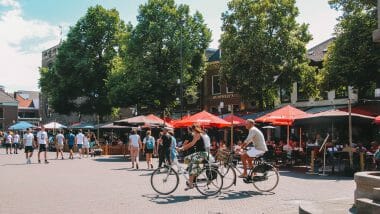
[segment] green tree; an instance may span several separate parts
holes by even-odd
[[[114,9],[108,10],[98,5],[88,9],[86,15],[79,20],[74,27],[71,27],[66,40],[62,42],[58,52],[57,58],[52,69],[41,69],[40,87],[42,91],[48,95],[49,101],[55,111],[60,113],[79,112],[83,114],[89,114],[96,113],[102,115],[109,114],[111,110],[111,106],[108,97],[106,85],[106,80],[110,71],[114,65],[115,58],[125,56],[126,46],[128,35],[128,28],[119,17],[119,13]]]
[[[188,5],[176,5],[174,0],[149,0],[147,3],[140,6],[137,18],[138,23],[132,32],[128,45],[126,71],[123,78],[128,80],[124,86],[119,86],[118,93],[131,94],[130,99],[126,100],[130,104],[137,104],[147,106],[149,109],[160,110],[172,108],[179,103],[175,100],[179,95],[179,86],[177,82],[181,75],[181,48],[182,46],[183,77],[184,93],[185,97],[194,95],[195,86],[200,82],[204,74],[205,56],[205,51],[209,44],[211,39],[211,32],[204,23],[202,15],[198,12],[190,15]],[[116,76],[124,72],[115,72]]]
[[[302,85],[311,96],[317,94],[316,83],[315,70],[307,64],[305,44],[311,40],[311,36],[308,32],[308,26],[305,24],[300,24],[295,21],[299,13],[294,0],[233,0],[228,3],[228,11],[222,14],[223,25],[222,27],[223,33],[221,39],[222,58],[221,59],[221,70],[224,77],[229,83],[235,86],[235,90],[240,93],[246,101],[255,102],[259,109],[272,107],[278,96],[279,84],[282,89],[289,91],[294,81],[302,82]]]
[[[378,44],[373,43],[372,38],[372,31],[377,27],[376,16],[376,6],[375,1],[357,0],[334,0],[329,2],[332,7],[343,12],[335,29],[336,39],[333,44],[329,47],[328,51],[325,57],[323,75],[324,73],[324,85],[326,89],[341,89],[342,87],[353,86],[358,89],[359,96],[363,98],[374,97],[374,87],[380,87],[380,48]]]

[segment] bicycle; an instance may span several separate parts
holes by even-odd
[[[261,192],[269,192],[275,189],[279,182],[279,174],[277,169],[272,165],[266,162],[262,157],[259,157],[254,159],[254,167],[249,169],[248,176],[242,179],[246,184],[252,183],[257,190]],[[224,190],[228,189],[234,185],[236,185],[237,175],[236,170],[241,176],[242,172],[237,168],[237,161],[234,161],[234,157],[235,153],[225,150],[219,150],[217,155],[217,159],[219,159],[219,170],[223,177],[224,185],[222,189]]]
[[[189,170],[184,170],[184,168],[179,165],[177,165],[179,173],[174,169],[172,165],[167,165],[163,167],[156,169],[152,174],[150,179],[152,188],[158,193],[164,195],[169,195],[177,189],[179,182],[179,178],[178,174],[182,174],[188,184],[189,182],[189,173],[185,172],[191,172],[192,164],[189,165]],[[193,183],[196,189],[203,195],[208,196],[212,196],[218,194],[221,190],[223,186],[223,178],[219,171],[217,170],[217,166],[209,163],[204,165],[194,179]]]

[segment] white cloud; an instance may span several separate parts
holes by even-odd
[[[54,26],[44,21],[36,20],[27,20],[23,17],[22,8],[18,2],[14,0],[0,0],[0,5],[10,8],[0,12],[0,75],[1,73],[0,85],[4,85],[7,91],[26,90],[38,90],[38,82],[39,76],[38,67],[41,66],[41,52],[45,49],[57,44],[59,41],[59,26]]]

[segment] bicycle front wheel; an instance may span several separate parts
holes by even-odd
[[[274,166],[264,163],[266,164],[261,164],[257,166],[253,169],[251,174],[250,177],[252,181],[253,186],[259,191],[262,192],[269,192],[273,190],[277,187],[279,180],[279,174],[277,170]]]
[[[223,177],[218,170],[210,167],[205,167],[197,177],[196,176],[195,182],[195,186],[198,191],[203,195],[207,196],[211,196],[215,195],[220,192],[223,186]]]
[[[175,191],[178,186],[179,182],[179,178],[178,174],[174,169],[166,167],[162,167],[157,169],[152,173],[151,178],[151,185],[154,190],[158,193],[163,195],[167,195],[170,194]]]
[[[236,184],[236,173],[235,169],[231,166],[227,165],[220,165],[219,167],[219,171],[221,174],[223,178],[223,185],[222,189],[225,190],[226,190],[230,188],[234,185]]]

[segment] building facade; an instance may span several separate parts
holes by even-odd
[[[14,93],[14,97],[18,102],[18,120],[21,121],[25,121],[30,122],[34,124],[38,124],[41,120],[40,113],[41,115],[40,106],[40,92],[36,91],[18,91]]]
[[[0,130],[4,130],[16,122],[17,122],[18,116],[18,102],[12,96],[5,92],[4,87],[0,85]]]

